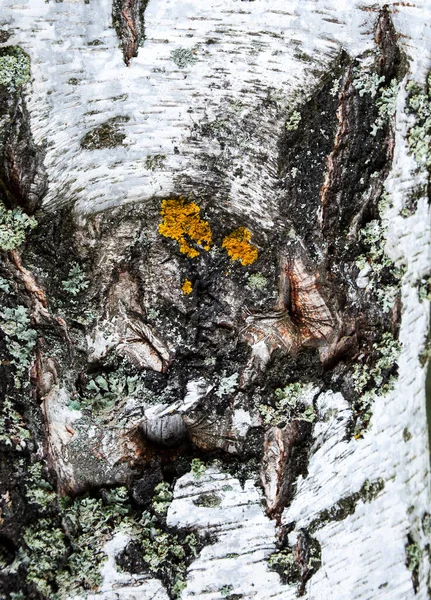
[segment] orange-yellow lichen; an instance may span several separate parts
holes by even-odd
[[[193,287],[191,281],[187,279],[186,279],[183,284],[181,289],[184,295],[189,295],[193,291]]]
[[[239,227],[232,232],[223,239],[222,246],[227,252],[229,256],[232,260],[239,260],[243,266],[249,265],[255,262],[258,257],[258,250],[254,245],[250,243],[251,235],[250,231],[243,227]]]
[[[202,247],[206,250],[209,250],[212,242],[212,234],[208,222],[204,220],[200,217],[200,209],[198,205],[193,202],[186,202],[183,198],[177,199],[162,200],[161,213],[163,220],[159,225],[159,233],[164,236],[176,240],[179,244],[179,251],[191,258],[199,256],[200,252],[190,244],[192,243]]]

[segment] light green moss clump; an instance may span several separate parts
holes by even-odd
[[[0,48],[0,86],[6,86],[10,91],[15,90],[29,81],[30,77],[30,58],[21,48],[14,46],[8,46],[10,47]]]
[[[27,232],[36,227],[37,223],[36,219],[27,215],[21,208],[16,208],[9,211],[0,199],[0,251],[10,251],[15,249],[22,245],[25,241]]]

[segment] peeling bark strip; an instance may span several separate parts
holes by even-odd
[[[124,61],[128,67],[132,57],[136,57],[138,54],[139,47],[144,39],[145,32],[144,27],[144,15],[149,0],[113,0],[112,17],[114,26],[122,45]]]

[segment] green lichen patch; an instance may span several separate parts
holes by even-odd
[[[386,125],[393,117],[396,111],[396,101],[399,89],[398,82],[394,78],[387,86],[385,82],[387,78],[380,76],[375,72],[360,71],[357,67],[353,72],[353,85],[361,97],[368,93],[374,101],[378,110],[378,115],[371,128],[371,135],[376,136],[377,132],[383,129]]]
[[[23,417],[16,409],[12,401],[9,397],[6,397],[1,404],[0,411],[0,447],[12,448],[20,452],[26,449],[26,442],[31,439],[31,433],[26,424]]]
[[[105,543],[119,530],[130,531],[139,529],[138,520],[133,515],[126,490],[122,488],[103,492],[100,498],[85,496],[75,499],[63,498],[58,504],[57,496],[43,476],[41,464],[37,464],[30,467],[26,483],[26,496],[30,506],[36,508],[38,516],[25,530],[13,564],[8,567],[8,574],[21,573],[20,588],[25,597],[49,598],[51,600],[64,600],[76,594],[84,594],[88,591],[96,589],[101,582],[100,569],[106,558],[103,548]]]
[[[411,534],[409,534],[405,548],[406,556],[406,565],[411,573],[413,589],[417,593],[419,586],[419,571],[423,556],[423,551],[419,545],[419,544],[415,542]]]
[[[198,556],[201,548],[211,540],[199,536],[192,531],[181,533],[172,531],[154,516],[147,512],[143,512],[139,522],[139,527],[133,540],[120,555],[117,560],[118,564],[123,568],[135,573],[146,572],[162,580],[165,585],[170,598],[174,600],[181,597],[181,593],[185,586],[187,568],[191,561]]]
[[[127,400],[139,400],[140,407],[164,403],[170,399],[170,390],[166,389],[155,391],[148,386],[143,375],[125,360],[119,361],[113,357],[107,359],[99,372],[88,375],[85,385],[71,402],[70,408],[82,410],[85,414],[100,419],[109,419],[121,409]],[[126,424],[129,414],[123,416],[121,422]]]
[[[28,82],[30,78],[30,58],[22,49],[16,46],[10,46],[8,47],[0,48],[0,86],[6,86],[10,91],[14,91]]]
[[[250,289],[255,290],[261,290],[265,289],[268,285],[269,283],[267,278],[265,277],[260,273],[256,273],[250,275],[247,280],[247,285]]]
[[[427,196],[427,186],[424,184],[419,184],[413,188],[410,192],[404,195],[403,200],[403,207],[400,211],[400,215],[404,218],[408,218],[416,212],[419,200]]]
[[[117,116],[94,128],[87,133],[81,140],[80,144],[82,149],[89,150],[112,148],[124,145],[126,134],[120,130],[120,125],[129,121],[129,117],[123,116]]]
[[[414,126],[410,129],[408,138],[411,151],[418,165],[424,167],[429,171],[431,170],[431,72],[427,78],[426,86],[424,87],[413,81],[409,82],[406,87],[408,93],[407,104],[407,111],[415,116],[416,122]]]
[[[77,296],[81,292],[88,288],[89,282],[86,278],[84,271],[78,263],[74,263],[71,267],[69,271],[68,276],[66,280],[62,281],[62,286],[65,291],[73,296]]]
[[[418,295],[419,299],[421,302],[425,300],[430,301],[431,301],[431,276],[429,276],[421,279],[418,283]]]
[[[367,293],[372,293],[376,298],[384,313],[388,313],[392,309],[399,294],[400,282],[403,272],[403,268],[396,267],[385,251],[385,236],[388,225],[377,220],[371,220],[364,228],[359,231],[358,239],[364,252],[357,257],[356,261],[356,265],[361,272],[367,272],[368,283],[365,289]]]
[[[297,382],[288,384],[283,388],[279,388],[275,390],[272,404],[259,404],[259,410],[266,425],[284,425],[292,419],[305,421],[312,423],[316,418],[316,413],[309,397],[313,388],[313,384],[304,384]]]
[[[198,458],[194,458],[191,463],[191,470],[195,479],[200,479],[205,474],[207,466]]]
[[[21,208],[15,208],[11,210],[7,209],[3,202],[0,199],[0,251],[11,251],[21,246],[26,240],[27,233],[36,227],[37,223],[36,219],[27,215]]]
[[[152,504],[153,508],[158,515],[165,516],[172,501],[173,495],[167,482],[160,482],[154,489],[154,494]]]
[[[352,377],[354,390],[360,395],[354,404],[354,408],[355,412],[354,416],[355,420],[354,435],[356,439],[362,437],[369,425],[372,414],[372,405],[376,396],[383,396],[389,393],[393,388],[395,384],[395,376],[397,372],[398,365],[397,361],[401,350],[401,345],[388,331],[382,335],[380,340],[374,343],[371,350],[364,359],[365,362],[358,363],[353,366]]]
[[[285,126],[286,130],[289,131],[295,131],[299,126],[301,120],[301,116],[300,112],[295,110],[291,113],[286,121]]]
[[[197,52],[197,48],[188,49],[186,48],[179,48],[172,51],[170,56],[172,61],[175,63],[178,68],[183,69],[194,64],[198,61]]]
[[[5,336],[7,353],[9,354],[10,364],[14,367],[15,377],[15,387],[19,389],[28,385],[28,371],[31,363],[31,359],[36,342],[37,334],[35,330],[30,327],[30,318],[26,307],[20,305],[14,308],[4,307],[0,312],[0,328]]]

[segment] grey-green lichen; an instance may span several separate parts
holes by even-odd
[[[191,472],[192,472],[195,479],[200,479],[205,473],[207,468],[205,464],[200,459],[196,458],[194,458],[191,463]]]
[[[397,362],[401,349],[400,343],[394,339],[391,333],[385,332],[379,341],[374,343],[370,355],[370,360],[368,364],[354,364],[352,373],[353,385],[356,392],[360,393],[360,397],[355,404],[355,414],[356,422],[354,432],[355,439],[361,438],[369,425],[372,414],[372,404],[377,396],[383,396],[387,394],[393,389],[395,382],[395,377],[392,375],[388,377],[388,373],[392,373],[397,366]]]
[[[27,233],[36,227],[37,223],[36,219],[27,215],[21,208],[15,208],[9,211],[0,198],[0,251],[10,251],[19,247],[25,242]]]
[[[197,48],[188,49],[186,48],[179,48],[172,51],[170,55],[172,60],[179,68],[183,69],[194,64],[198,61],[197,52]]]
[[[394,339],[391,333],[387,332],[382,335],[380,341],[373,344],[372,348],[377,357],[373,365],[354,365],[353,372],[354,387],[357,392],[361,392],[365,390],[371,382],[373,389],[379,390],[381,394],[386,393],[392,389],[394,381],[392,381],[381,388],[383,381],[383,376],[384,372],[390,370],[396,365],[401,349],[399,341]]]
[[[365,249],[364,253],[358,256],[355,263],[361,274],[365,273],[368,280],[366,291],[372,293],[376,298],[384,313],[388,313],[393,307],[399,292],[400,281],[403,274],[403,268],[396,266],[385,252],[387,223],[376,220],[371,220],[364,228],[359,231],[358,238],[359,241]],[[379,205],[380,209],[383,206],[385,194]],[[388,280],[392,280],[392,283],[387,283]]]
[[[250,275],[247,280],[247,285],[250,289],[255,290],[262,290],[266,288],[268,284],[268,282],[267,278],[262,275],[261,273],[256,273],[251,275]]]
[[[294,131],[298,129],[301,119],[301,114],[297,111],[296,110],[291,113],[286,121],[285,126],[286,130],[289,131]]]
[[[431,276],[427,277],[425,277],[420,280],[418,284],[418,295],[419,299],[421,302],[427,300],[427,301],[431,301]]]
[[[405,547],[406,557],[406,562],[407,568],[411,571],[412,577],[412,581],[413,587],[415,592],[417,592],[419,585],[419,571],[423,556],[423,551],[419,545],[419,544],[415,542],[411,534],[409,534],[407,539],[407,543]]]
[[[369,94],[374,99],[377,95],[382,84],[385,80],[384,76],[379,77],[376,72],[361,72],[360,69],[356,68],[353,73],[353,85],[358,92],[360,96],[364,96],[365,94]]]
[[[97,374],[88,377],[86,388],[69,403],[69,408],[91,413],[96,417],[109,417],[110,411],[123,404],[129,399],[139,399],[139,404],[144,406],[165,403],[169,398],[169,388],[157,394],[145,386],[141,378],[124,359],[120,364],[107,364],[106,368],[111,370]]]
[[[0,312],[0,328],[5,335],[7,352],[11,358],[10,363],[14,366],[15,376],[15,385],[18,389],[26,385],[27,381],[27,375],[31,362],[32,353],[36,343],[37,334],[35,330],[30,327],[30,320],[27,307],[22,306],[18,306],[14,308],[4,307]]]
[[[410,148],[417,163],[431,171],[431,72],[427,78],[427,83],[425,88],[413,81],[408,82],[406,89],[408,94],[407,103],[407,109],[409,113],[414,115],[416,120],[415,125],[410,129],[408,139]]]
[[[10,286],[8,281],[4,278],[0,276],[0,291],[2,291],[7,294],[10,292]]]
[[[203,544],[202,540],[193,532],[186,535],[182,538],[178,535],[161,529],[154,517],[148,513],[144,513],[140,522],[142,527],[139,538],[139,543],[142,549],[142,558],[150,573],[164,581],[172,598],[180,598],[185,585],[188,563],[191,558],[196,558]]]
[[[62,286],[64,290],[68,293],[73,296],[77,296],[81,292],[88,288],[89,283],[82,268],[78,263],[74,263],[71,267],[69,271],[67,279],[62,281]]]
[[[161,482],[155,487],[152,505],[155,511],[160,515],[165,516],[172,501],[173,495],[169,488],[171,488],[167,482]]]
[[[12,401],[8,396],[0,403],[0,444],[4,446],[9,447],[17,451],[21,451],[26,449],[27,441],[31,438],[31,434],[21,414],[16,410]]]
[[[0,48],[0,86],[6,86],[10,91],[14,91],[29,81],[30,77],[30,58],[22,49],[16,46],[8,46],[10,47]]]
[[[281,423],[285,423],[293,419],[305,421],[312,423],[316,418],[316,414],[313,406],[310,402],[310,392],[313,387],[311,384],[304,384],[296,382],[288,384],[283,388],[276,389],[274,395],[275,395],[272,404],[259,404],[259,410],[266,425],[267,424],[276,425]]]
[[[384,85],[385,81],[385,76],[380,76],[375,72],[366,72],[356,68],[353,72],[353,85],[361,97],[368,93],[373,99],[376,98],[376,106],[378,110],[378,116],[372,126],[371,135],[374,136],[392,119],[396,111],[396,101],[399,89],[398,82],[394,78],[388,85]]]
[[[394,78],[388,86],[384,87],[380,90],[380,94],[376,102],[376,105],[378,109],[378,115],[372,127],[371,135],[375,136],[379,130],[381,130],[394,116],[396,112],[396,105],[399,88],[397,81]]]
[[[219,383],[218,388],[215,393],[220,398],[226,395],[228,395],[234,392],[238,386],[239,373],[235,373],[227,377],[224,371]]]
[[[65,600],[76,594],[95,589],[101,583],[100,568],[107,557],[102,548],[117,530],[139,531],[139,523],[132,518],[126,488],[120,488],[105,493],[103,498],[93,498],[86,496],[72,500],[68,498],[62,498],[57,506],[60,514],[59,520],[51,516],[48,506],[57,500],[49,485],[41,476],[41,467],[37,465],[31,469],[27,484],[27,496],[30,502],[39,506],[40,519],[25,530],[22,544],[13,563],[8,572],[13,573],[24,567],[26,574],[26,583],[44,597],[54,600]]]

